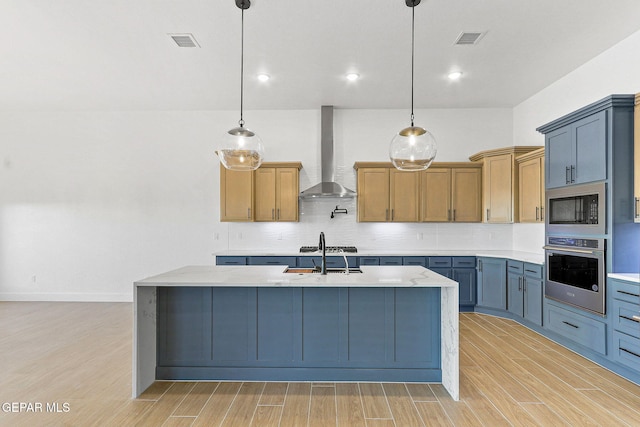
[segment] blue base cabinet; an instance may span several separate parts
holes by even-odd
[[[612,297],[612,318],[614,331],[613,331],[611,355],[615,361],[640,373],[640,284],[626,282],[610,279],[609,284]]]
[[[429,269],[435,272],[458,282],[459,286],[459,306],[461,311],[472,311],[476,303],[476,257],[445,257],[437,256],[437,257],[427,257],[427,265]]]
[[[507,310],[514,315],[522,317],[538,326],[542,326],[543,284],[543,267],[537,264],[525,263],[521,261],[507,260],[507,300],[508,298]]]
[[[478,257],[477,274],[478,286],[477,305],[483,307],[494,309],[507,310],[507,293],[506,260],[498,258],[484,257]]]
[[[157,366],[156,379],[173,380],[249,379],[268,381],[358,381],[441,382],[440,341],[440,288],[323,288],[159,287],[158,291]]]

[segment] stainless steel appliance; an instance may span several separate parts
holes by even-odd
[[[603,315],[605,314],[605,274],[606,270],[605,259],[605,238],[583,238],[547,236],[547,244],[544,248],[546,257],[546,275],[545,296],[552,299]]]
[[[606,187],[604,182],[577,185],[551,189],[546,189],[546,212],[544,212],[547,234],[582,235],[604,235],[606,231]]]

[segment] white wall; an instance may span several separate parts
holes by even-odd
[[[315,243],[319,231],[325,231],[330,244],[355,244],[364,249],[513,249],[540,253],[543,242],[543,225],[431,224],[360,224],[355,221],[355,201],[337,202],[350,213],[330,220],[329,215],[336,201],[302,201],[300,224],[235,224],[219,222],[219,165],[213,154],[216,137],[236,124],[237,112],[45,112],[41,113],[0,113],[0,299],[67,300],[131,300],[132,281],[184,265],[213,263],[213,252],[230,249],[295,250],[299,245]],[[640,31],[511,110],[507,109],[418,110],[416,123],[430,129],[439,141],[438,161],[463,161],[477,151],[511,145],[543,145],[544,139],[534,128],[612,93],[640,93]],[[301,189],[319,182],[319,129],[320,109],[310,111],[246,111],[247,126],[261,135],[267,147],[267,160],[302,161]],[[336,161],[341,182],[355,190],[354,161],[386,160],[388,144],[395,131],[407,124],[407,112],[398,110],[340,110],[338,105],[335,114]]]
[[[318,232],[324,229],[331,244],[355,244],[361,247],[392,249],[444,249],[511,248],[513,227],[476,224],[358,224],[355,220],[355,200],[339,202],[332,200],[301,202],[301,223],[291,224],[235,224],[219,222],[219,165],[213,153],[216,137],[235,125],[237,112],[68,112],[18,113],[0,113],[0,299],[65,300],[131,300],[132,281],[188,264],[212,264],[212,253],[229,249],[259,249],[296,250],[300,245],[316,243]],[[471,154],[489,148],[511,145],[511,109],[445,110],[416,111],[417,123],[428,127],[440,141],[438,161],[465,161]],[[301,189],[307,188],[320,180],[320,108],[308,111],[260,111],[244,113],[248,127],[260,133],[267,148],[267,160],[302,160]],[[408,121],[407,111],[381,110],[335,110],[336,161],[341,182],[355,190],[355,160],[387,160],[387,148],[392,135]],[[349,209],[349,214],[328,218],[336,203]]]
[[[572,72],[514,108],[513,115],[513,137],[514,145],[544,145],[544,136],[536,131],[538,127],[612,94],[632,94],[640,92],[640,31],[639,31]],[[535,251],[544,244],[543,233],[535,232],[536,225],[524,225],[514,225],[513,244],[514,250]]]

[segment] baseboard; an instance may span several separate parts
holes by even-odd
[[[109,293],[20,293],[0,292],[0,301],[32,301],[43,302],[47,301],[52,302],[133,302],[133,295],[130,293],[125,294]]]

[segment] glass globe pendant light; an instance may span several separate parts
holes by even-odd
[[[239,126],[232,129],[227,132],[222,139],[221,146],[217,152],[220,160],[225,168],[233,170],[255,170],[262,164],[264,156],[264,149],[261,138],[256,134],[250,130],[244,127],[243,112],[243,83],[244,61],[244,10],[250,8],[250,0],[235,0],[236,6],[241,9],[242,20],[241,51],[241,68],[240,115]]]
[[[415,17],[415,8],[420,2],[420,0],[405,0],[406,5],[412,8],[412,45],[411,68],[411,126],[401,130],[394,137],[391,142],[389,150],[389,155],[392,162],[395,167],[400,170],[413,171],[425,170],[430,166],[436,155],[437,149],[436,141],[433,135],[425,129],[421,127],[414,126],[414,73]]]

